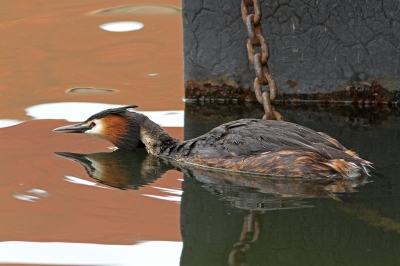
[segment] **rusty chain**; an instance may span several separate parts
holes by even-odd
[[[250,62],[254,65],[256,76],[254,83],[254,90],[258,101],[263,105],[265,113],[263,119],[274,120],[283,120],[283,116],[278,112],[277,112],[272,104],[276,98],[277,90],[274,77],[269,72],[268,65],[269,53],[269,49],[267,40],[264,36],[262,30],[261,19],[262,15],[259,0],[241,0],[241,8],[242,18],[246,26],[249,38],[247,44],[248,57]],[[262,92],[262,85],[269,85],[269,92],[267,91]],[[261,47],[261,54],[255,52],[255,47]],[[249,14],[249,7],[253,6],[254,14]]]

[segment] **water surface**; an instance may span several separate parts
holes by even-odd
[[[0,75],[0,263],[40,265],[161,265],[211,265],[397,265],[400,260],[398,251],[400,247],[399,178],[400,117],[398,108],[385,106],[365,108],[359,106],[289,105],[277,107],[287,121],[295,122],[329,134],[375,165],[370,177],[350,182],[303,181],[230,174],[179,165],[148,155],[143,148],[134,153],[126,153],[116,150],[109,142],[82,134],[63,134],[51,132],[56,127],[82,120],[101,109],[116,106],[138,104],[138,109],[162,125],[172,136],[181,140],[196,137],[222,123],[245,117],[261,118],[263,109],[258,104],[242,103],[235,104],[183,103],[182,39],[180,1],[163,1],[169,6],[131,5],[143,3],[136,1],[83,1],[51,2],[35,0],[28,3],[4,0],[0,12],[1,55]],[[143,28],[125,32],[112,32],[100,29],[100,25],[123,21],[143,22]]]

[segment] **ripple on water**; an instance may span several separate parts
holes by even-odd
[[[181,203],[181,196],[183,192],[181,189],[175,189],[159,187],[155,186],[151,186],[151,187],[156,189],[165,194],[171,194],[174,196],[168,195],[164,195],[160,196],[160,195],[147,194],[143,194],[141,195],[145,196],[162,200],[170,201],[175,202]]]
[[[179,14],[181,13],[181,9],[177,7],[167,5],[151,4],[138,4],[136,5],[128,5],[109,8],[99,10],[92,13],[90,14],[147,14],[168,15],[174,15]]]
[[[13,193],[13,197],[19,200],[31,202],[34,202],[38,200],[42,197],[47,197],[51,195],[46,191],[41,189],[39,189],[33,188],[25,192],[29,194],[24,194],[16,192]],[[30,194],[32,195],[29,195]]]
[[[65,176],[65,181],[76,184],[90,186],[101,188],[109,189],[113,189],[112,188],[104,186],[99,185],[97,182],[92,182],[87,180],[72,176]]]
[[[74,87],[76,88],[71,88],[67,90],[66,91],[67,94],[76,94],[81,95],[98,94],[103,94],[119,92],[118,90],[112,89],[97,88],[89,87]]]

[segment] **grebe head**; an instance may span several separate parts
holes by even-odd
[[[81,123],[65,126],[54,129],[55,132],[73,133],[84,133],[108,140],[121,150],[130,151],[134,151],[140,143],[140,117],[137,113],[129,111],[128,109],[136,108],[136,105],[122,107],[105,110],[93,115],[83,122]]]

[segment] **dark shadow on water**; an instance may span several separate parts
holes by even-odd
[[[400,108],[385,105],[375,106],[365,106],[349,104],[346,105],[342,104],[331,105],[325,104],[305,104],[287,103],[289,104],[277,103],[276,108],[284,117],[285,121],[296,123],[313,128],[319,124],[323,125],[328,122],[330,126],[341,127],[369,127],[400,126]],[[185,139],[189,139],[207,132],[213,128],[223,123],[243,118],[262,118],[264,114],[264,110],[260,104],[256,102],[234,103],[222,103],[216,104],[205,102],[201,103],[185,102]]]

